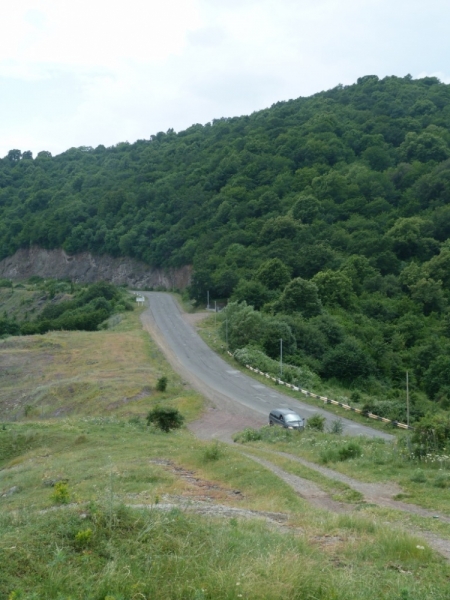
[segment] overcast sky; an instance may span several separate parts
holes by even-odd
[[[215,118],[249,114],[279,101],[309,95],[341,84],[352,84],[362,75],[435,75],[450,84],[450,2],[443,0],[132,0],[21,0],[5,3],[0,10],[0,158],[13,148],[38,152],[44,149],[56,154],[74,146],[110,146],[122,141],[132,142],[171,128],[180,131],[195,123],[205,123]]]

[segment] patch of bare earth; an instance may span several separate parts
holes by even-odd
[[[151,463],[161,465],[164,469],[169,471],[177,477],[182,479],[188,484],[184,492],[182,497],[186,499],[193,498],[211,501],[209,500],[240,499],[245,498],[240,490],[233,490],[221,486],[214,482],[211,482],[200,477],[193,471],[189,470],[177,465],[172,461],[164,459],[155,459],[150,461]]]
[[[268,423],[263,417],[254,416],[256,417],[233,414],[215,407],[208,407],[202,417],[188,425],[189,430],[200,439],[217,439],[229,443],[233,442],[233,435],[242,430],[248,427],[258,429]]]

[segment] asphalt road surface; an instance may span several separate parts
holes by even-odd
[[[197,390],[211,400],[214,406],[232,415],[242,418],[243,424],[242,428],[246,427],[245,419],[249,418],[262,424],[267,424],[270,410],[276,408],[291,408],[307,419],[318,412],[325,417],[328,427],[337,417],[320,408],[307,404],[278,392],[236,369],[226,362],[208,347],[185,318],[177,302],[171,294],[160,292],[140,292],[146,299],[146,308],[141,317],[143,324],[163,351],[174,369]],[[392,440],[394,436],[342,418],[345,434],[357,436],[362,435]]]

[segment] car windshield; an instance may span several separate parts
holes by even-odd
[[[302,420],[300,416],[295,414],[289,414],[285,415],[285,420],[288,422],[298,422]]]

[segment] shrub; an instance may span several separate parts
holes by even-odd
[[[448,475],[442,474],[436,477],[433,483],[433,486],[439,488],[444,489],[448,487],[449,487],[450,481]]]
[[[422,470],[419,469],[413,473],[410,478],[410,481],[416,483],[425,483],[427,480],[425,475]]]
[[[260,441],[262,438],[262,434],[261,430],[257,430],[252,428],[247,428],[242,431],[237,433],[233,438],[235,442],[244,443],[255,441]]]
[[[159,378],[156,385],[156,390],[161,392],[165,392],[167,387],[168,380],[166,376],[163,376]]]
[[[83,549],[87,547],[91,544],[93,532],[89,527],[88,529],[82,530],[78,532],[75,536],[75,546],[79,549]]]
[[[53,502],[56,504],[65,504],[69,503],[70,495],[68,486],[66,482],[61,481],[56,483],[51,497]]]
[[[329,430],[330,433],[338,435],[342,435],[344,427],[342,419],[337,419],[333,421]]]
[[[330,462],[337,462],[339,459],[338,454],[335,448],[326,448],[320,452],[320,456],[319,459],[322,464],[326,464]]]
[[[276,426],[271,426],[267,425],[258,430],[251,428],[247,428],[236,434],[233,438],[235,442],[242,443],[257,441],[262,441],[272,443],[280,441],[288,442],[297,439],[298,431],[293,430],[289,430],[285,428]]]
[[[411,439],[414,446],[414,453],[418,456],[424,456],[427,452],[443,450],[450,439],[450,416],[447,414],[435,414],[426,416],[420,420],[418,424],[414,426],[414,432]]]
[[[306,424],[306,428],[308,429],[312,429],[314,430],[324,432],[325,422],[326,418],[322,416],[323,415],[315,414],[307,420]]]
[[[181,427],[185,419],[177,409],[169,407],[156,407],[147,414],[147,425],[153,424],[167,434],[172,429],[176,429]]]
[[[222,455],[223,454],[221,449],[217,441],[214,441],[214,442],[206,447],[203,452],[203,457],[206,462],[213,461],[217,461]]]
[[[348,460],[354,458],[358,458],[362,453],[361,447],[357,443],[353,442],[350,442],[338,450],[338,457],[340,461]]]
[[[247,364],[264,372],[278,377],[280,370],[280,361],[269,358],[262,350],[254,346],[245,346],[247,347],[236,350],[233,355],[237,362],[245,366]],[[283,379],[288,382],[301,387],[313,388],[319,385],[320,380],[307,366],[303,365],[300,367],[287,364],[283,364]]]

